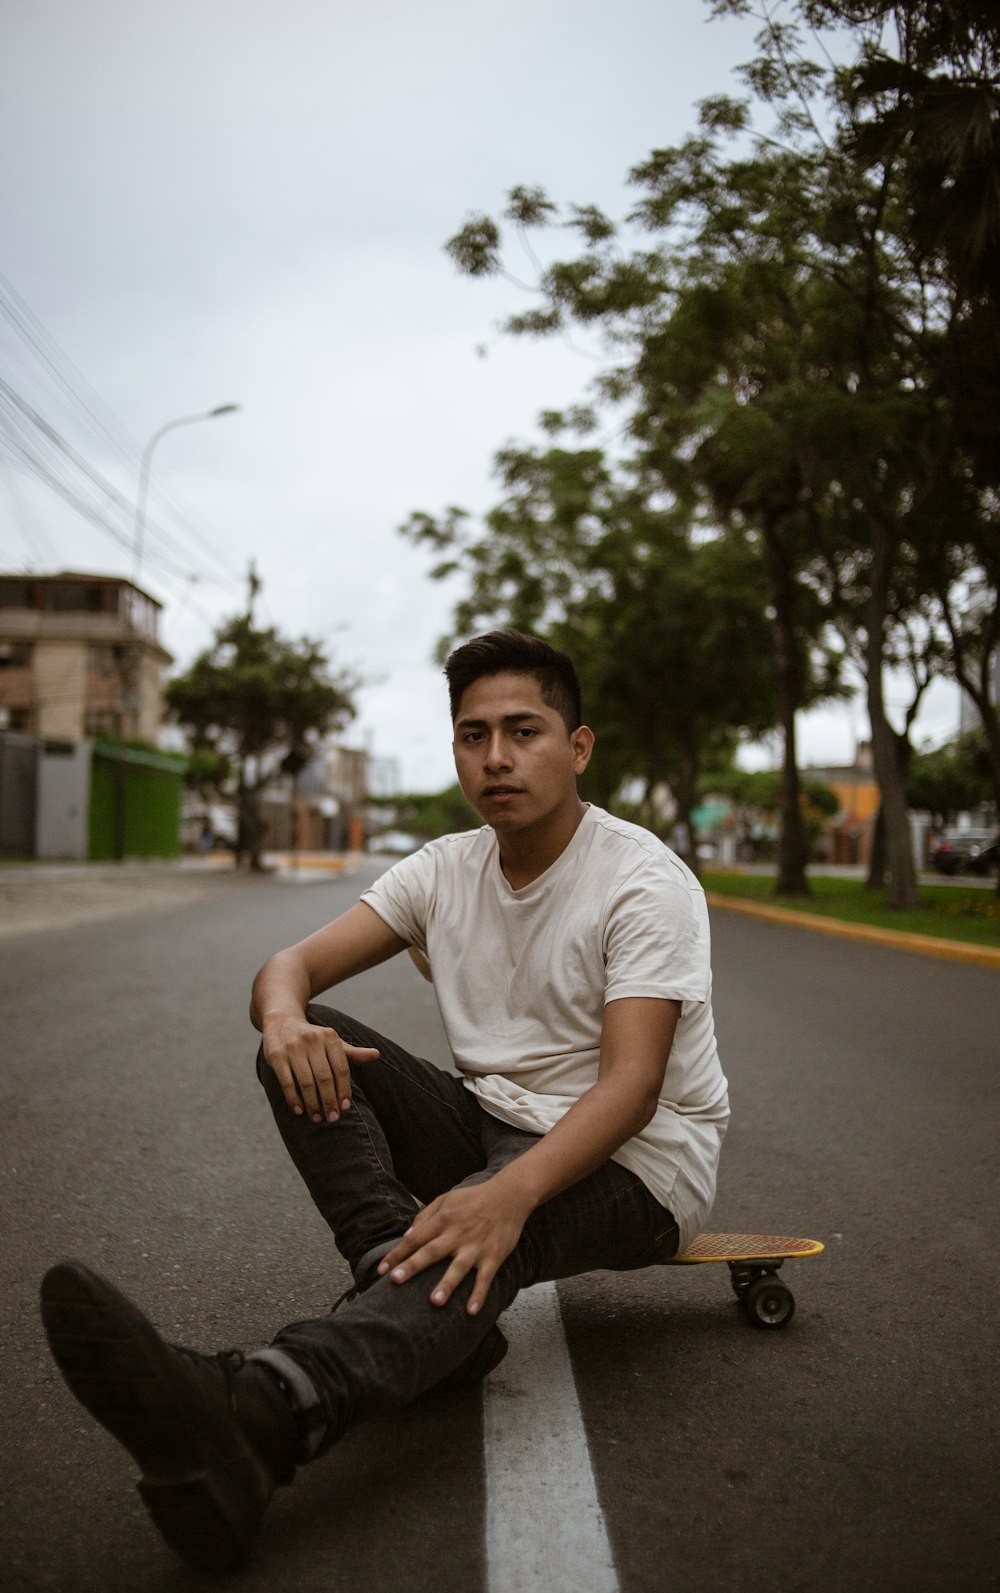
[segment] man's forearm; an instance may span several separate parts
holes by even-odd
[[[365,970],[375,966],[404,949],[406,944],[367,904],[359,902],[315,934],[273,956],[262,968],[254,981],[250,1009],[251,1022],[260,1030],[269,1017],[290,1017],[302,1019],[306,1005],[316,995]]]
[[[253,983],[249,1016],[254,1026],[263,1033],[265,1019],[269,1016],[280,1014],[303,1016],[312,994],[309,976],[301,961],[293,951],[285,950],[274,955],[261,968]]]

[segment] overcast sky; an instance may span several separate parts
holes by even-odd
[[[498,319],[527,302],[512,286],[460,279],[441,248],[471,210],[498,210],[513,184],[542,184],[561,202],[597,202],[616,217],[629,209],[628,167],[692,129],[697,99],[732,88],[731,68],[752,52],[750,27],[708,21],[702,0],[510,0],[501,8],[456,0],[154,0],[6,0],[0,25],[1,271],[66,357],[89,385],[89,416],[7,320],[0,328],[5,379],[99,472],[134,502],[139,451],[164,422],[232,401],[240,413],[172,431],[156,446],[150,514],[173,544],[149,535],[142,583],[165,603],[163,638],[182,666],[208,641],[214,623],[244,603],[246,565],[252,557],[264,584],[257,617],[293,635],[312,635],[367,678],[352,739],[399,759],[404,786],[430,789],[451,779],[446,697],[432,653],[456,594],[427,580],[428,559],[396,534],[411,510],[490,505],[492,454],[509,437],[531,438],[537,411],[582,399],[598,349],[498,337]],[[80,568],[131,574],[129,553],[0,453],[0,568]],[[860,705],[803,718],[805,761],[848,761],[867,722]],[[956,727],[954,691],[936,690],[918,730],[936,741]],[[128,435],[116,449],[92,418],[114,430],[100,400]],[[131,534],[127,512],[106,511],[121,537]]]

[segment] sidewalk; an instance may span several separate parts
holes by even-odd
[[[283,877],[322,879],[348,871],[358,866],[366,854],[357,852],[301,851],[276,851],[263,853],[265,870]],[[182,869],[212,873],[220,871],[233,871],[234,859],[232,852],[221,850],[204,855],[182,858],[179,863]]]
[[[237,880],[262,879],[268,875],[236,874],[230,853],[213,853],[205,856],[98,863],[58,862],[11,863],[0,866],[0,940],[193,901],[209,895],[223,879]],[[324,882],[358,865],[362,854],[305,853],[297,854],[265,854],[265,862],[272,878],[303,883]]]

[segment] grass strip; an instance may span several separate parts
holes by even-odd
[[[863,881],[813,873],[809,877],[811,893],[807,898],[775,895],[773,876],[742,873],[736,870],[712,869],[703,871],[702,882],[706,890],[728,896],[878,928],[954,940],[996,948],[1000,947],[1000,899],[994,890],[973,887],[920,885],[918,908],[896,911],[885,906],[885,892],[868,890]]]

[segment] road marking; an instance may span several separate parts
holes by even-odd
[[[619,1586],[594,1478],[554,1282],[525,1290],[505,1314],[501,1324],[512,1344],[505,1361],[484,1383],[484,1435],[487,1493],[487,1577],[489,1593],[618,1593]]]

